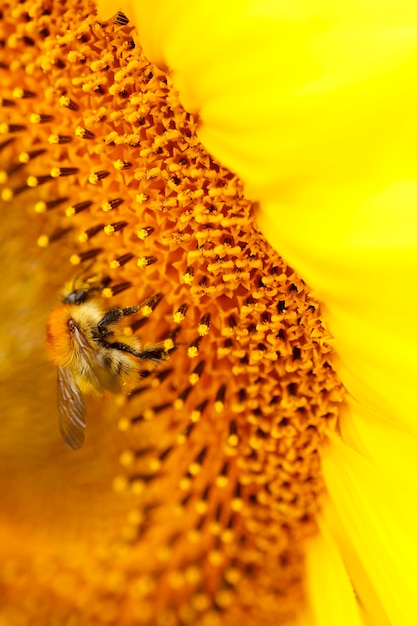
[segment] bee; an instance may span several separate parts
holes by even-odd
[[[47,347],[50,358],[57,368],[58,423],[61,434],[67,446],[75,451],[83,445],[84,439],[86,409],[83,397],[84,392],[99,395],[106,391],[114,394],[129,393],[136,386],[144,373],[143,362],[158,364],[166,358],[166,352],[163,347],[156,345],[143,346],[137,336],[124,337],[121,332],[121,320],[139,311],[140,306],[107,309],[99,296],[100,283],[91,278],[75,289],[74,282],[64,290],[61,304],[53,309],[48,317],[46,335]]]

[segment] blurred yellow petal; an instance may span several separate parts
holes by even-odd
[[[416,624],[415,589],[415,565],[417,554],[415,535],[415,508],[416,488],[410,488],[410,480],[402,481],[402,475],[395,467],[397,456],[404,455],[404,464],[408,462],[408,470],[416,465],[410,458],[409,444],[391,432],[392,456],[389,463],[379,463],[362,455],[341,441],[335,439],[322,458],[328,491],[343,525],[348,532],[353,547],[360,559],[393,626]],[[381,439],[373,444],[376,449],[383,444],[382,439],[387,439],[384,432]],[[371,431],[374,437],[378,437],[378,425]]]
[[[307,553],[306,564],[308,584],[308,599],[311,606],[310,625],[333,626],[337,624],[348,624],[352,626],[363,626],[358,603],[338,548],[329,530],[321,522],[320,527],[321,533],[309,543]]]
[[[344,565],[344,577],[348,576],[349,584],[340,584],[341,590],[345,589],[345,593],[338,602],[346,602],[349,597],[348,589],[355,592],[356,610],[360,613],[364,626],[392,626],[383,607],[379,596],[371,582],[367,571],[359,555],[352,545],[349,533],[349,529],[344,526],[335,509],[334,502],[329,498],[323,498],[323,507],[319,516],[319,525],[322,533],[323,553],[321,557],[319,548],[313,549],[308,553],[307,560],[308,567],[307,571],[310,602],[312,606],[320,601],[320,595],[317,589],[317,570],[320,566],[320,558],[326,558],[327,543],[331,548],[331,552],[337,563]],[[316,554],[318,563],[316,566],[314,559]],[[333,569],[338,570],[337,564]],[[319,538],[317,542],[319,546]]]

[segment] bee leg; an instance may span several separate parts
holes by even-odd
[[[118,308],[114,308],[109,310],[97,324],[97,329],[100,335],[101,336],[105,336],[111,334],[111,331],[106,327],[117,322],[123,317],[123,311]]]
[[[122,309],[121,309],[123,316],[128,316],[133,314],[139,311],[139,306],[134,306],[136,305],[130,307],[126,307]]]
[[[97,326],[98,331],[101,336],[105,336],[111,334],[107,327],[111,325],[120,321],[122,317],[131,315],[135,313],[140,309],[136,306],[132,306],[121,309],[117,308],[110,309],[103,317],[100,321]]]
[[[103,342],[103,345],[107,347],[107,348],[111,348],[125,352],[127,352],[137,357],[138,357],[142,354],[141,353],[130,346],[121,342],[115,342],[111,343]]]
[[[151,361],[157,363],[161,362],[166,357],[166,350],[162,347],[154,347],[138,351],[128,345],[121,342],[115,342],[111,343],[105,343],[106,347],[107,347],[127,352],[143,360]]]
[[[166,350],[162,347],[152,347],[147,349],[141,350],[138,355],[140,359],[151,361],[158,363],[166,358],[167,354]]]

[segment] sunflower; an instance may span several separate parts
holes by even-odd
[[[401,406],[395,401],[389,368],[384,367],[410,335],[409,325],[385,342],[386,356],[376,347],[392,311],[380,311],[378,277],[387,275],[387,295],[410,281],[416,233],[409,225],[413,183],[398,180],[399,165],[380,194],[370,192],[386,179],[394,158],[367,172],[382,142],[374,142],[381,120],[372,118],[374,100],[367,100],[370,146],[349,169],[333,155],[340,115],[350,108],[338,90],[353,90],[358,99],[385,84],[381,68],[386,66],[401,96],[406,95],[407,61],[414,37],[395,37],[384,58],[377,50],[357,78],[345,45],[355,24],[335,9],[329,16],[295,7],[283,16],[267,3],[245,10],[232,2],[220,22],[218,5],[138,4],[120,14],[82,0],[76,3],[6,2],[2,13],[1,104],[1,198],[3,247],[8,263],[3,290],[1,373],[7,384],[1,398],[4,423],[1,460],[3,512],[0,528],[2,618],[5,624],[223,625],[294,624],[413,624],[413,508],[408,505],[415,490],[411,476],[414,429],[409,413],[413,400],[411,355],[401,352]],[[100,299],[110,307],[140,305],[138,315],[128,321],[122,332],[166,347],[169,359],[147,373],[129,396],[87,397],[86,445],[77,453],[66,449],[56,427],[55,372],[45,355],[45,321],[64,283],[86,273],[102,277]],[[400,199],[404,224],[380,220]],[[337,41],[344,64],[344,74],[329,52]],[[364,129],[355,126],[348,145],[355,146]],[[400,259],[387,256],[386,249],[404,251]],[[335,338],[325,329],[319,300]],[[310,117],[300,114],[306,98]],[[323,136],[322,152],[312,150]],[[275,54],[278,40],[284,56]],[[350,394],[346,403],[342,379]]]

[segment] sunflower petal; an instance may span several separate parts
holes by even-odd
[[[349,626],[363,626],[358,603],[344,564],[336,544],[324,524],[321,524],[321,533],[310,542],[306,560],[307,576],[307,585],[311,614],[309,623],[324,626],[344,625]]]
[[[416,489],[410,478],[410,472],[415,476],[416,464],[412,457],[412,451],[415,446],[415,438],[407,437],[405,432],[395,432],[394,428],[377,422],[370,425],[366,422],[371,416],[357,409],[356,415],[349,415],[362,437],[355,437],[355,444],[359,441],[362,448],[360,452],[336,438],[323,454],[323,469],[329,494],[342,525],[376,592],[392,626],[410,626],[417,622],[417,609],[415,603],[415,565],[417,557],[417,549],[415,539],[415,513]],[[395,448],[389,444],[390,440],[395,443]]]

